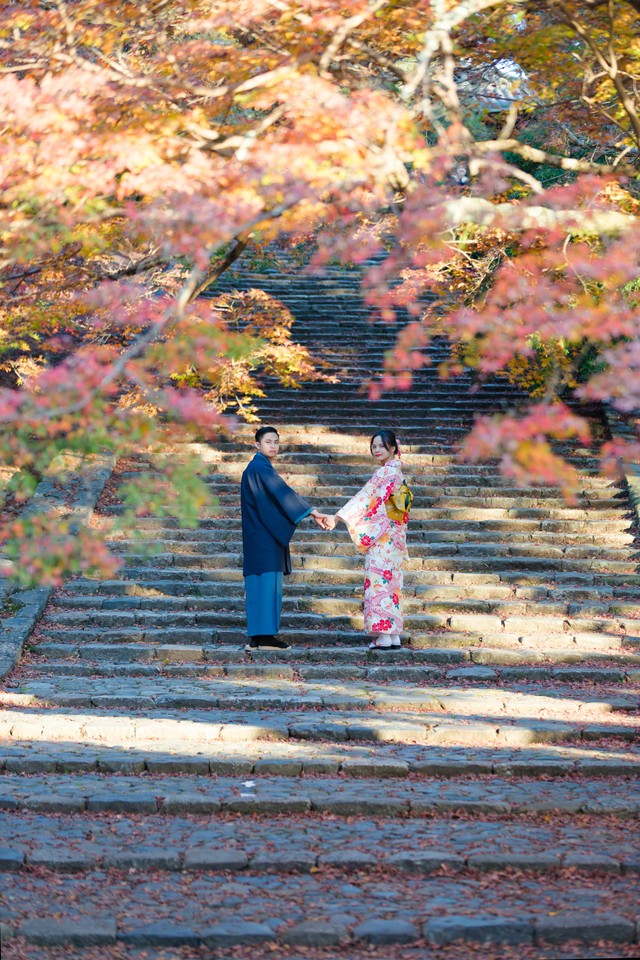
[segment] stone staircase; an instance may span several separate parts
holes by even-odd
[[[640,573],[631,506],[622,488],[600,478],[590,449],[566,450],[582,475],[577,501],[570,508],[555,489],[518,489],[492,466],[457,463],[454,446],[479,412],[510,408],[522,398],[506,382],[439,381],[436,367],[448,356],[445,342],[435,342],[411,392],[367,403],[361,385],[394,340],[398,324],[368,326],[355,272],[330,271],[325,278],[233,273],[221,286],[264,289],[280,297],[298,318],[295,335],[340,374],[339,384],[312,384],[297,393],[271,384],[260,408],[262,421],[277,424],[284,444],[278,470],[320,509],[335,510],[371,475],[367,436],[380,425],[397,429],[415,497],[405,575],[406,648],[395,654],[368,652],[362,633],[362,566],[343,528],[330,535],[304,520],[294,542],[294,572],[286,584],[282,632],[291,650],[245,654],[238,481],[251,452],[252,425],[214,444],[189,444],[221,506],[204,512],[197,530],[181,529],[168,518],[148,517],[113,543],[124,563],[117,580],[71,582],[54,594],[26,657],[6,683],[0,715],[0,871],[5,871],[0,911],[6,957],[42,957],[61,944],[67,956],[190,956],[296,956],[303,946],[311,956],[468,957],[483,943],[507,958],[576,956],[574,940],[589,944],[589,956],[637,956],[640,841],[628,827],[640,814],[637,696],[640,674]],[[106,530],[121,507],[106,494],[92,520]],[[143,465],[119,464],[111,486]]]

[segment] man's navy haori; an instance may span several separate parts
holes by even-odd
[[[242,474],[241,489],[241,504],[243,551],[243,574],[245,578],[247,625],[247,636],[274,636],[279,630],[283,575],[289,574],[292,569],[289,544],[299,522],[311,513],[313,507],[286,484],[266,456],[257,452]]]

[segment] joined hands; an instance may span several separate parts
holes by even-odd
[[[334,530],[337,524],[337,520],[336,516],[327,515],[315,510],[310,514],[322,529],[329,531]]]

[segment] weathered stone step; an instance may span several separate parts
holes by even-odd
[[[584,716],[576,720],[546,720],[490,716],[456,718],[405,709],[400,693],[395,699],[390,693],[380,716],[374,711],[352,710],[335,708],[318,715],[305,715],[302,702],[287,708],[278,697],[245,697],[246,709],[237,701],[220,708],[221,698],[197,698],[201,706],[194,706],[196,698],[186,696],[164,697],[164,707],[160,708],[159,699],[125,694],[84,695],[59,693],[47,695],[47,708],[25,706],[0,710],[0,731],[3,737],[21,740],[96,743],[106,740],[112,744],[134,745],[137,741],[155,738],[164,745],[181,743],[183,748],[220,741],[264,740],[362,741],[464,746],[503,747],[508,749],[535,744],[607,740],[636,743],[639,731],[631,723],[597,720],[584,709]],[[393,714],[394,707],[402,709],[401,715]]]
[[[237,820],[231,833],[228,824],[210,819],[173,817],[169,823],[148,818],[143,846],[140,842],[138,820],[120,816],[115,831],[112,819],[91,821],[91,839],[73,835],[73,821],[64,817],[22,812],[0,816],[0,829],[11,830],[11,845],[3,850],[0,861],[5,873],[36,868],[64,874],[101,870],[135,870],[140,874],[158,871],[229,871],[245,873],[308,873],[330,870],[344,873],[378,868],[415,875],[430,875],[439,871],[492,873],[512,869],[541,874],[567,869],[587,874],[637,874],[640,870],[640,844],[630,844],[621,833],[612,839],[610,830],[557,825],[551,841],[548,828],[533,824],[526,826],[504,822],[499,824],[500,850],[495,850],[497,823],[475,820],[472,838],[467,825],[451,822],[446,833],[440,824],[418,818],[400,823],[351,818],[348,824],[340,820],[322,822],[309,818],[302,836],[292,838],[290,825],[279,821],[269,824],[259,820],[252,824]]]
[[[640,620],[622,617],[591,618],[579,616],[514,614],[506,616],[481,613],[427,613],[409,611],[405,619],[405,633],[412,634],[433,630],[446,631],[504,633],[522,635],[545,633],[545,635],[586,633],[640,640]],[[239,600],[234,611],[233,601],[229,600],[226,608],[216,610],[217,602],[212,599],[203,610],[93,610],[70,610],[63,607],[56,612],[55,622],[58,627],[88,626],[109,629],[117,628],[146,629],[209,627],[216,630],[245,623],[243,606]],[[283,630],[306,629],[311,628],[343,630],[363,629],[360,605],[354,602],[354,610],[350,613],[324,613],[285,608],[283,619]],[[327,602],[346,604],[347,600]],[[323,601],[317,600],[316,605],[321,606]]]
[[[504,490],[519,494],[560,496],[561,491],[553,486],[517,485],[509,478],[496,473],[495,468],[461,463],[423,463],[418,456],[407,462],[403,453],[403,468],[413,484],[445,490],[453,488],[461,492],[477,490]],[[371,461],[350,462],[342,458],[320,454],[314,459],[298,460],[284,453],[277,461],[278,470],[282,475],[295,477],[299,480],[312,479],[331,485],[361,485],[370,480],[375,464]],[[248,448],[243,458],[231,459],[218,457],[215,450],[210,448],[201,459],[202,467],[201,474],[204,478],[212,480],[228,478],[238,482],[252,454]],[[621,488],[602,476],[580,475],[576,493],[621,501],[620,505],[624,505],[624,493]],[[123,471],[119,475],[124,477],[138,473],[141,468],[149,469],[149,464],[141,463],[140,468]]]
[[[293,427],[281,423],[278,430],[286,453],[302,452],[311,453],[318,457],[341,453],[355,455],[361,464],[365,462],[369,465],[369,441],[373,431],[379,428],[379,424],[331,424],[331,432],[327,430],[320,441],[316,424],[297,424]],[[407,454],[419,454],[419,462],[451,462],[452,457],[451,444],[445,444],[441,441],[424,442],[424,433],[420,425],[402,434],[403,446],[403,457]],[[233,433],[233,438],[218,440],[215,448],[223,455],[240,451],[248,459],[253,455],[255,428],[253,424],[243,431],[240,427]],[[589,461],[580,458],[579,463],[588,465]],[[591,465],[595,466],[597,462],[593,457]]]
[[[515,597],[505,588],[505,596],[490,599],[481,590],[478,597],[460,597],[460,590],[453,590],[450,594],[434,598],[429,587],[416,587],[417,597],[410,591],[404,593],[404,613],[446,614],[469,613],[492,614],[505,621],[512,617],[562,616],[571,618],[608,617],[639,620],[636,628],[640,631],[640,605],[619,600],[607,602],[604,598],[599,602],[569,602],[534,596]],[[162,611],[190,613],[239,610],[245,612],[245,599],[242,591],[231,592],[227,590],[226,595],[206,598],[190,597],[179,598],[131,597],[114,598],[76,597],[59,597],[53,605],[61,611],[84,613],[89,623],[102,611],[148,611],[156,613]],[[349,594],[336,597],[333,591],[328,591],[328,596],[317,595],[311,596],[305,591],[287,593],[284,598],[282,611],[358,615],[361,609],[363,599],[348,587]]]
[[[640,655],[640,644],[637,639],[615,634],[567,632],[550,636],[546,631],[527,630],[521,633],[497,633],[493,630],[460,633],[452,630],[410,633],[411,651],[430,649],[433,657],[456,662],[469,658],[464,649],[472,649],[475,662],[490,662],[478,658],[488,656],[485,649],[500,650],[501,662],[531,662],[544,653],[550,661],[571,662],[603,656],[622,662],[634,663]],[[62,629],[47,624],[42,638],[53,642],[85,644],[100,640],[113,645],[142,643],[157,646],[197,645],[205,647],[207,659],[216,659],[220,645],[239,644],[243,652],[246,639],[244,622],[237,621],[237,626],[218,627],[214,630],[207,627],[124,628]],[[297,655],[313,657],[315,648],[320,651],[319,656],[326,657],[328,649],[334,649],[336,658],[342,650],[367,650],[363,631],[350,628],[334,631],[316,626],[312,628],[292,628],[285,622],[279,635],[293,645]],[[404,655],[402,650],[392,653],[395,660]],[[277,653],[286,657],[286,650]]]
[[[63,594],[56,594],[51,601],[51,607],[100,608],[104,606],[119,609],[139,607],[176,608],[189,603],[190,598],[195,598],[204,603],[207,598],[243,595],[242,582],[203,583],[200,587],[169,581],[154,581],[155,589],[146,589],[143,584],[133,584],[127,581],[112,581],[77,587],[71,582]],[[525,600],[588,601],[613,602],[613,590],[610,586],[596,587],[568,587],[545,584],[527,586],[489,581],[485,584],[423,584],[407,581],[404,587],[404,598],[418,595],[430,600],[496,600],[519,599]],[[287,585],[287,596],[290,600],[299,597],[309,597],[310,591],[319,597],[346,597],[362,595],[362,586],[356,581],[341,583],[320,583],[310,580],[290,580]]]
[[[350,421],[344,431],[333,425],[331,432],[324,430],[321,441],[317,424],[300,425],[279,424],[284,459],[305,454],[317,461],[330,457],[338,462],[338,456],[352,456],[352,462],[369,465],[368,452],[369,439],[374,429],[378,429],[380,425],[356,426]],[[442,443],[425,443],[423,431],[414,429],[401,435],[403,462],[426,464],[450,464],[455,461],[455,449],[444,450]],[[253,455],[255,424],[238,427],[232,438],[216,440],[215,448],[221,459],[228,459],[229,455],[236,454],[247,460]],[[598,470],[600,460],[591,452],[574,450],[566,454],[566,460],[579,468]]]
[[[477,747],[431,746],[426,754],[423,746],[381,742],[338,741],[324,744],[306,740],[225,741],[217,750],[185,745],[180,742],[160,744],[155,740],[138,739],[134,747],[103,744],[55,742],[5,742],[0,749],[0,772],[21,775],[60,773],[73,774],[99,771],[103,774],[159,774],[237,777],[251,775],[265,777],[334,776],[391,779],[434,777],[461,780],[466,777],[513,779],[540,777],[562,778],[585,777],[600,779],[620,777],[640,778],[640,752],[635,745],[613,750],[601,747],[592,741],[569,744],[555,743],[508,749]]]
[[[415,497],[425,501],[437,497],[439,502],[448,498],[461,498],[473,504],[480,494],[484,500],[505,500],[512,499],[519,504],[526,505],[531,501],[544,501],[550,506],[556,504],[567,505],[559,490],[552,487],[515,487],[502,477],[502,482],[484,483],[483,478],[476,476],[462,476],[462,483],[458,477],[425,475],[407,472]],[[294,477],[291,481],[301,494],[317,491],[316,496],[340,496],[351,497],[370,479],[371,473],[350,474],[335,471],[328,472],[329,464],[323,472],[315,469],[285,470],[278,463],[279,473],[287,479]],[[592,503],[619,507],[621,512],[628,506],[624,494],[615,487],[595,487],[577,490],[578,506],[589,507]],[[245,464],[239,463],[235,470],[231,465],[220,467],[217,471],[201,474],[201,479],[218,492],[236,493]],[[136,479],[142,471],[128,470],[118,474],[121,481]]]
[[[559,498],[559,491],[552,487],[546,488],[529,487],[515,488],[506,479],[476,474],[451,474],[442,468],[440,473],[434,472],[428,476],[418,475],[405,465],[405,473],[413,489],[435,490],[438,494],[475,495],[486,490],[488,496],[502,496],[507,495],[545,498]],[[324,483],[328,485],[358,489],[370,479],[371,473],[357,473],[346,473],[347,467],[341,465],[340,472],[330,464],[324,465],[324,471],[316,466],[296,463],[278,471],[298,490],[302,479],[309,484]],[[583,484],[577,492],[582,497],[606,502],[620,507],[621,521],[628,505],[617,488]],[[217,472],[201,473],[202,477],[213,482],[225,481],[238,484],[247,460],[236,463],[220,462]],[[120,479],[140,474],[139,470],[118,474]]]
[[[171,609],[188,605],[192,598],[204,602],[209,598],[244,596],[241,579],[234,581],[222,580],[218,583],[185,584],[171,580],[132,583],[128,581],[114,581],[71,583],[66,585],[64,594],[56,594],[50,602],[51,607],[131,609],[138,607],[142,608]],[[407,579],[403,591],[405,598],[417,595],[427,600],[527,600],[564,602],[568,604],[596,602],[615,605],[628,600],[630,605],[629,611],[637,610],[640,599],[640,588],[631,587],[622,593],[614,590],[610,585],[574,586],[556,585],[552,582],[526,586],[490,580],[486,583],[422,583]],[[362,584],[354,578],[344,582],[324,582],[310,576],[305,579],[289,579],[286,594],[289,600],[309,596],[338,598],[362,595]]]
[[[570,510],[569,518],[574,517],[576,511],[594,510],[597,518],[600,513],[605,517],[624,519],[625,503],[618,509],[615,499],[601,496],[579,495],[575,506],[567,508],[565,500],[553,491],[547,491],[531,496],[517,490],[490,488],[481,496],[477,488],[448,488],[443,490],[435,485],[423,485],[412,483],[414,498],[414,510],[427,508],[476,509],[504,510],[547,509],[551,518],[555,514],[550,512]],[[313,480],[301,481],[298,477],[293,485],[301,496],[313,496],[315,501],[334,503],[337,499],[348,500],[359,491],[360,485],[354,484],[331,486]],[[239,493],[238,483],[224,478],[213,478],[206,482],[213,493],[224,499],[225,507],[237,505]]]
[[[256,777],[253,786],[240,790],[243,785],[237,776],[230,778],[192,775],[154,777],[119,776],[105,778],[96,773],[74,775],[50,774],[22,776],[4,772],[0,779],[2,809],[28,810],[51,813],[104,812],[177,815],[225,812],[265,815],[299,813],[328,813],[340,816],[385,817],[427,816],[458,810],[474,815],[563,812],[592,814],[599,817],[636,817],[640,812],[640,782],[629,781],[617,796],[612,797],[607,782],[557,778],[547,781],[538,781],[525,777],[510,780],[499,777],[477,781],[452,779],[438,780],[380,780],[376,778],[345,778],[326,777],[301,781],[296,777]]]
[[[625,696],[602,689],[598,694],[583,689],[578,698],[570,688],[555,684],[531,687],[521,681],[510,686],[460,688],[454,678],[449,686],[437,686],[429,677],[421,687],[405,679],[402,685],[376,686],[376,679],[360,679],[356,682],[334,678],[296,678],[270,675],[242,676],[233,671],[231,676],[194,676],[184,679],[162,675],[152,677],[103,677],[81,678],[50,677],[23,680],[19,693],[2,694],[0,701],[10,706],[37,706],[41,703],[48,704],[143,709],[147,706],[165,708],[256,710],[304,710],[309,709],[384,710],[401,707],[408,713],[436,714],[441,719],[482,716],[519,721],[521,712],[528,717],[535,706],[549,720],[580,717],[582,722],[596,721],[614,712],[633,709],[636,702],[631,695]]]
[[[517,572],[503,574],[492,572],[473,573],[462,571],[410,570],[405,572],[405,588],[421,585],[447,585],[460,586],[494,584],[505,584],[512,588],[545,588],[559,590],[589,590],[593,588],[602,589],[602,596],[614,591],[617,596],[633,595],[640,585],[640,575],[595,574],[591,572],[554,572],[551,578],[539,572]],[[155,565],[128,567],[123,573],[123,579],[106,581],[92,580],[69,581],[64,590],[71,592],[95,592],[152,595],[147,591],[156,591],[155,595],[162,596],[165,592],[174,594],[179,591],[189,595],[203,595],[208,586],[242,583],[242,573],[239,567],[226,567],[211,571],[197,570],[191,572],[189,581],[185,581],[183,574],[175,569]],[[305,583],[313,584],[315,590],[319,585],[350,584],[362,586],[362,571],[354,567],[340,571],[319,568],[296,570],[287,578],[289,586]]]
[[[558,559],[520,555],[508,555],[477,557],[464,556],[460,554],[451,553],[444,556],[422,558],[410,555],[404,566],[408,570],[445,570],[449,572],[500,572],[503,576],[518,572],[530,575],[536,572],[554,573],[567,572],[592,572],[596,574],[636,574],[637,564],[632,561],[611,561],[600,559],[573,560],[566,558]],[[341,569],[345,567],[356,568],[361,565],[360,557],[338,556],[306,556],[302,558],[304,570],[315,569]],[[180,567],[216,566],[215,562],[210,565],[210,557],[203,561],[172,554],[173,564]]]
[[[585,525],[580,528],[598,533],[599,525],[611,529],[610,523],[621,524],[626,519],[619,511],[602,508],[595,512],[595,516],[590,510],[555,507],[544,508],[540,507],[466,507],[458,505],[448,509],[443,507],[413,507],[411,514],[411,521],[419,520],[427,523],[434,520],[459,521],[509,521],[515,519],[575,521]],[[201,517],[205,520],[225,517],[234,520],[239,516],[239,502],[225,500],[223,505],[205,507],[201,511]],[[346,498],[328,498],[323,500],[314,496],[310,501],[315,507],[328,511],[337,511],[344,505]],[[119,503],[102,507],[101,512],[103,516],[118,516],[123,513],[125,508]],[[628,527],[628,520],[623,528]]]
[[[69,644],[46,644],[38,644],[37,654],[45,659],[30,664],[30,675],[36,677],[41,673],[46,677],[67,676],[103,676],[107,677],[158,676],[186,677],[223,676],[234,678],[299,677],[304,681],[323,679],[334,682],[359,679],[386,683],[421,682],[435,678],[448,679],[474,684],[521,681],[525,682],[578,683],[605,683],[611,686],[640,682],[640,668],[613,662],[602,655],[598,666],[584,665],[558,666],[552,655],[547,663],[540,652],[534,660],[545,665],[531,665],[523,662],[518,666],[504,666],[500,651],[486,650],[482,666],[474,664],[474,649],[467,650],[469,664],[453,666],[435,659],[433,663],[426,658],[393,666],[373,665],[364,659],[357,663],[341,662],[338,666],[332,661],[328,650],[326,663],[307,664],[303,662],[271,663],[245,662],[238,651],[234,663],[231,657],[220,662],[211,648],[188,646],[145,647],[141,645],[84,644],[82,648]],[[495,653],[495,665],[490,667],[491,655]],[[522,662],[528,658],[523,650]]]
[[[458,428],[467,422],[472,423],[475,412],[494,410],[495,404],[491,401],[475,404],[472,397],[466,404],[451,405],[449,409],[433,411],[430,402],[422,402],[416,397],[415,405],[408,411],[397,402],[382,406],[363,402],[363,397],[354,396],[335,401],[323,400],[322,414],[324,426],[345,423],[358,429],[367,429],[371,423],[379,426],[381,420],[388,417],[392,424],[401,416],[404,434],[415,426],[422,425],[446,432],[451,427]],[[318,398],[307,394],[305,405],[303,397],[296,398],[295,425],[318,424]],[[261,419],[267,420],[272,416],[278,420],[282,419],[291,420],[291,399],[283,399],[259,404]],[[449,416],[455,412],[455,422],[449,421]]]
[[[337,409],[340,404],[351,402],[362,414],[363,400],[367,410],[375,411],[388,410],[397,413],[407,409],[401,394],[388,393],[376,400],[370,401],[360,385],[342,379],[334,384],[326,384],[321,382],[307,383],[293,393],[275,382],[265,397],[258,400],[261,409],[283,404],[285,400],[295,398],[295,410],[289,406],[288,414],[297,416],[299,410],[311,410],[321,396],[324,409]],[[474,394],[468,394],[464,377],[453,385],[440,379],[436,368],[423,369],[417,376],[410,396],[416,400],[415,408],[431,415],[467,407],[476,402],[481,406],[490,403],[496,404],[496,397],[505,402],[521,399],[517,392],[504,391],[480,387]],[[467,383],[473,378],[467,377]]]
[[[503,384],[487,383],[479,387],[472,374],[465,372],[453,382],[447,382],[440,379],[437,369],[432,368],[423,370],[414,378],[410,396],[415,399],[416,405],[422,408],[431,404],[467,405],[471,396],[478,399],[481,405],[492,402],[494,410],[513,409],[524,404],[523,394],[506,389]],[[294,399],[296,403],[304,398],[314,400],[322,404],[336,400],[341,400],[348,403],[358,396],[361,404],[370,404],[366,390],[367,376],[371,377],[371,371],[364,371],[348,357],[338,373],[339,381],[334,384],[319,382],[305,384],[294,393],[272,378],[264,378],[268,398],[275,404],[280,403],[284,406],[286,399]],[[391,392],[382,397],[401,420],[406,404],[403,394]],[[286,411],[286,419],[289,423],[295,415],[290,405]]]
[[[505,539],[498,541],[493,534],[476,541],[453,535],[432,542],[411,538],[408,548],[409,557],[426,558],[441,557],[457,557],[473,559],[479,557],[487,557],[491,562],[500,557],[517,557],[556,560],[607,560],[611,562],[634,563],[635,547],[619,546],[608,544],[559,545],[557,536],[555,544]],[[107,540],[114,554],[127,558],[151,556],[193,558],[219,557],[224,554],[220,543],[213,539],[199,540],[186,540],[154,539],[134,540],[123,538]],[[353,556],[350,542],[344,536],[331,541],[317,539],[312,541],[298,540],[292,545],[292,555],[304,559],[311,557],[338,557]],[[242,552],[242,541],[234,540],[223,543],[230,556],[236,556]]]
[[[337,445],[334,450],[324,439],[321,447],[310,445],[306,440],[301,444],[292,443],[281,436],[281,450],[277,461],[279,471],[286,473],[296,467],[306,467],[313,471],[328,468],[329,472],[354,471],[371,474],[373,465],[366,448],[361,446],[363,438],[358,438],[358,452],[352,453]],[[413,452],[402,445],[402,461],[406,471],[456,477],[461,476],[494,478],[508,484],[513,482],[497,475],[495,463],[462,463],[456,457],[455,452],[445,453],[440,449],[429,452]],[[235,443],[228,437],[216,440],[215,444],[204,444],[188,440],[168,446],[163,453],[164,457],[181,461],[188,455],[197,456],[203,465],[246,466],[254,453],[253,438],[251,434],[240,443]],[[612,482],[600,474],[596,458],[568,454],[568,460],[580,468],[580,483],[605,487]]]
[[[351,443],[351,450],[325,439],[321,449],[306,433],[299,442],[281,436],[281,453],[278,459],[278,466],[285,474],[290,465],[308,465],[312,471],[324,464],[331,465],[334,469],[353,468],[363,471],[371,471],[372,461],[367,455],[368,437],[364,434]],[[413,449],[404,442],[402,448],[402,459],[404,467],[409,475],[415,470],[455,476],[459,473],[481,477],[498,475],[496,464],[465,464],[457,460],[455,451],[445,452],[440,445],[434,445],[432,449],[423,445]],[[253,434],[238,443],[229,439],[217,440],[215,444],[207,446],[187,440],[180,444],[175,444],[162,455],[181,461],[195,453],[204,465],[246,465],[254,454]],[[567,454],[565,458],[577,468],[583,481],[588,484],[605,485],[610,482],[601,476],[597,458]]]
[[[438,519],[426,521],[411,517],[409,539],[412,545],[427,542],[456,542],[509,541],[552,543],[560,545],[576,545],[596,543],[636,549],[634,534],[628,529],[628,520],[599,522],[595,521],[543,521],[519,518],[483,521]],[[135,528],[137,539],[209,540],[223,544],[240,541],[240,516],[218,516],[203,518],[197,528],[181,529],[169,518],[140,518]],[[321,542],[338,543],[346,542],[346,532],[340,527],[330,536],[322,529],[309,523],[298,532],[293,545],[300,549],[301,536],[310,545]],[[111,532],[112,522],[104,517],[98,517],[95,525],[114,537],[127,537],[128,530]]]
[[[467,886],[444,869],[432,876],[397,875],[390,894],[387,871],[379,868],[358,879],[358,885],[346,884],[344,876],[294,874],[290,879],[274,873],[272,885],[265,876],[238,877],[239,896],[234,897],[232,909],[225,907],[229,879],[225,874],[208,878],[206,903],[198,891],[198,875],[164,874],[162,882],[126,874],[114,880],[96,900],[100,905],[100,916],[87,920],[74,905],[87,902],[85,876],[58,878],[66,899],[58,892],[53,909],[34,913],[28,876],[18,873],[6,878],[14,906],[12,936],[19,933],[21,945],[38,944],[38,960],[48,946],[70,957],[91,956],[111,948],[122,958],[122,950],[142,951],[151,960],[167,956],[166,950],[242,951],[241,955],[262,958],[279,949],[282,957],[302,947],[305,956],[332,958],[346,949],[353,960],[366,957],[381,944],[386,956],[394,944],[400,949],[436,949],[462,943],[500,951],[501,958],[517,958],[537,944],[545,951],[537,956],[559,958],[558,945],[578,941],[600,951],[580,956],[633,956],[638,936],[635,905],[640,884],[636,877],[609,878],[605,888],[592,892],[589,910],[577,911],[564,876],[553,883],[555,909],[550,917],[548,877],[528,878],[525,890],[518,897],[518,912],[508,917],[496,912],[496,905],[511,901],[515,893],[515,878],[502,878],[479,889],[470,907]],[[167,902],[180,903],[180,919],[167,919]],[[122,903],[133,905],[132,913],[123,916]],[[330,917],[325,902],[341,912]],[[609,942],[617,953],[603,952]],[[362,852],[361,865],[372,863]],[[325,949],[308,953],[316,944]],[[381,902],[381,887],[387,888]]]
[[[202,630],[176,631],[150,631],[137,635],[125,631],[97,632],[95,641],[91,634],[80,631],[48,629],[46,635],[52,639],[39,643],[34,649],[37,654],[55,659],[70,657],[94,663],[106,660],[121,664],[136,660],[160,660],[168,670],[170,664],[205,661],[209,665],[232,663],[251,664],[270,663],[286,672],[286,663],[320,663],[325,676],[340,676],[340,664],[381,663],[399,665],[388,669],[402,669],[402,664],[447,665],[471,662],[477,665],[513,667],[515,676],[524,664],[581,664],[585,662],[610,663],[635,674],[634,666],[640,662],[640,646],[630,644],[624,649],[620,644],[612,645],[608,636],[605,643],[588,645],[589,635],[580,647],[571,639],[563,646],[551,647],[544,636],[535,643],[534,639],[518,638],[517,644],[503,635],[487,635],[484,639],[471,635],[449,633],[420,635],[413,638],[413,645],[403,647],[392,654],[368,649],[363,643],[361,633],[341,637],[341,646],[319,644],[318,640],[328,640],[316,631],[289,637],[303,644],[279,651],[258,650],[246,655],[244,644],[227,645],[228,636],[220,636],[218,644],[211,642],[211,634]]]
[[[612,561],[604,559],[559,559],[521,555],[509,555],[478,557],[467,557],[450,551],[448,555],[426,557],[410,556],[404,565],[405,570],[445,571],[450,575],[459,572],[499,573],[503,579],[519,574],[531,578],[535,573],[558,577],[562,573],[601,574],[606,582],[612,582],[612,575],[623,575],[624,580],[635,576],[637,565],[632,561]],[[195,581],[199,579],[198,571],[209,572],[241,566],[241,555],[229,553],[202,557],[170,553],[157,553],[153,558],[158,572],[162,571],[162,577],[168,577],[168,568],[174,568],[189,572],[188,577]],[[299,565],[304,571],[315,570],[331,571],[362,570],[362,559],[354,555],[307,555],[298,558]],[[123,555],[122,559],[126,560],[122,572],[129,580],[139,577],[140,556]],[[187,576],[183,573],[176,576]]]
[[[432,443],[441,438],[451,443],[466,435],[473,423],[473,416],[471,410],[464,416],[458,413],[455,422],[443,423],[435,419],[431,420],[423,416],[417,415],[404,419],[402,437],[409,440],[413,443],[420,443],[425,434],[431,438]],[[373,414],[370,419],[361,418],[354,422],[344,410],[340,413],[322,415],[326,426],[334,430],[360,432],[366,436],[367,440],[379,427],[379,417]],[[301,417],[296,423],[299,428],[306,425],[313,426],[317,425],[317,413],[306,418]]]

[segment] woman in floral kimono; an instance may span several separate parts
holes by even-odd
[[[365,556],[364,603],[364,615],[365,631],[375,636],[369,646],[373,649],[400,649],[403,627],[402,604],[403,574],[402,565],[407,554],[406,533],[411,495],[404,483],[399,447],[394,432],[390,430],[379,430],[370,440],[370,452],[379,465],[369,482],[333,517],[327,518],[326,527],[333,530],[339,521],[345,522],[357,550]],[[406,497],[406,507],[397,505],[401,486]]]

